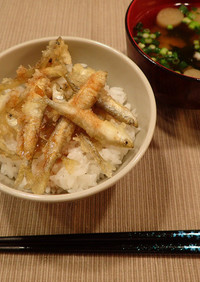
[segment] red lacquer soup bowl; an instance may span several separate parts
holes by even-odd
[[[134,39],[134,27],[140,22],[142,22],[144,27],[152,26],[156,19],[157,13],[162,9],[168,7],[175,7],[183,4],[189,7],[200,7],[200,2],[197,0],[193,0],[187,3],[184,1],[160,0],[161,1],[153,0],[133,0],[130,4],[127,10],[125,20],[126,31],[127,51],[128,56],[142,69],[149,81],[153,89],[157,102],[170,106],[198,109],[200,108],[200,78],[196,78],[180,74],[165,67],[151,59],[152,58],[143,52]]]

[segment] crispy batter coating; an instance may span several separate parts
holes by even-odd
[[[132,125],[137,126],[137,121],[129,110],[112,99],[107,93],[104,88],[106,84],[107,72],[101,70],[97,71],[79,64],[75,64],[72,68],[72,60],[68,49],[68,45],[59,37],[58,39],[50,42],[46,49],[42,53],[40,60],[32,67],[27,68],[21,66],[17,69],[16,78],[13,79],[9,78],[4,79],[0,85],[0,117],[4,124],[0,129],[0,152],[11,158],[17,157],[22,160],[18,175],[15,181],[16,188],[20,186],[24,179],[26,180],[26,188],[37,194],[43,194],[48,184],[53,167],[57,161],[67,158],[65,154],[63,159],[63,148],[68,145],[76,132],[76,141],[79,142],[84,152],[89,153],[99,165],[102,171],[106,176],[111,177],[115,168],[113,167],[100,156],[98,151],[99,145],[103,146],[109,144],[115,145],[127,148],[132,148],[134,144],[125,129],[124,122]],[[13,151],[6,147],[6,141],[5,137],[15,139],[17,144],[15,150]],[[39,173],[33,174],[33,160],[36,158],[41,157],[40,168]],[[105,117],[100,119],[93,109],[94,105],[101,108],[101,115]],[[117,119],[117,122],[113,122],[112,118]]]

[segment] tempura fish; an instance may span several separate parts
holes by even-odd
[[[138,123],[137,119],[129,109],[116,101],[109,95],[105,89],[103,89],[100,93],[99,97],[97,101],[97,105],[103,109],[114,117],[118,120],[122,122],[124,122],[130,125],[135,125],[133,126],[138,127]]]
[[[137,119],[129,109],[116,101],[109,95],[105,89],[102,89],[99,94],[97,101],[97,105],[106,111],[119,121],[124,122],[128,124],[133,125],[138,128],[138,123]],[[66,77],[67,80],[70,84],[74,91],[78,91],[81,86],[88,78],[94,71],[92,68],[88,67],[84,67],[83,65],[79,64],[75,64],[73,67],[72,72],[67,74]]]
[[[75,127],[73,123],[69,122],[64,117],[60,117],[60,118],[55,129],[48,140],[46,145],[43,150],[43,156],[42,165],[40,168],[39,174],[32,176],[31,187],[33,193],[39,194],[43,194],[45,190],[46,186],[47,187],[52,168],[58,158],[61,157],[61,153],[63,145],[67,142],[70,142]]]
[[[27,176],[29,179],[31,176],[31,167],[32,161],[37,143],[40,129],[44,112],[46,107],[46,103],[44,101],[44,95],[51,91],[49,90],[50,83],[49,79],[40,74],[38,70],[38,72],[34,74],[33,78],[29,80],[27,91],[27,98],[22,108],[22,116],[18,118],[18,123],[20,127],[18,132],[18,136],[17,140],[18,144],[17,150],[18,154],[22,159],[22,164],[19,170],[18,176],[15,184],[18,185],[22,182],[23,178]]]
[[[112,172],[116,169],[115,168],[111,163],[104,160],[99,153],[99,152],[94,143],[94,142],[91,141],[89,137],[82,133],[75,137],[74,139],[79,142],[83,151],[92,155],[93,159],[97,162],[101,169],[102,173],[106,175],[107,177],[111,177],[112,176]]]
[[[119,146],[123,146],[129,148],[133,148],[133,142],[124,129],[123,125],[117,125],[110,122],[101,120],[93,113],[91,109],[77,107],[77,103],[69,101],[69,102],[56,103],[50,99],[46,99],[47,104],[69,119],[74,123],[84,129],[90,137],[94,138],[102,143],[107,143]],[[77,97],[79,97],[79,102],[81,97],[84,97],[83,99],[88,99],[90,96],[86,90],[80,97],[80,93],[77,94]],[[72,100],[72,101],[76,101],[76,95]],[[95,90],[97,91],[102,90],[102,85],[100,89]],[[84,87],[80,91],[85,89]],[[90,76],[93,77],[93,75]],[[98,95],[97,98],[98,100]]]
[[[77,106],[81,108],[82,109],[90,109],[96,102],[99,96],[100,91],[102,90],[105,85],[107,76],[107,73],[102,71],[97,71],[91,75],[81,87],[79,91],[75,94],[69,102],[70,105],[75,107]]]
[[[88,135],[92,138],[94,138],[103,144],[110,144],[123,147],[129,148],[133,148],[134,145],[132,140],[122,125],[118,125],[113,123],[106,120],[104,121],[99,119],[90,109],[84,110],[81,109],[76,106],[73,106],[66,102],[58,103],[46,98],[46,103],[57,111],[62,115],[66,117],[74,123],[86,131]]]
[[[134,147],[134,133],[138,123],[133,113],[126,107],[117,102],[110,96],[107,84],[107,72],[101,70],[97,71],[83,64],[73,64],[67,45],[61,37],[56,40],[50,41],[46,49],[42,53],[40,60],[33,66],[25,67],[21,65],[17,70],[15,79],[5,78],[0,85],[0,118],[2,122],[0,130],[0,153],[12,160],[18,160],[14,178],[16,188],[28,190],[39,195],[45,193],[46,187],[50,187],[51,193],[59,187],[70,192],[74,182],[70,180],[71,184],[59,184],[58,175],[59,171],[69,172],[69,175],[76,178],[79,173],[82,185],[87,179],[88,187],[94,185],[104,175],[111,178],[113,172],[120,163],[125,152]],[[116,155],[111,152],[112,145],[122,148],[116,149]],[[117,156],[118,152],[123,152],[119,161]],[[105,161],[103,156],[110,161]],[[82,157],[79,163],[79,156]]]
[[[65,117],[61,117],[59,120],[57,125],[55,129],[48,140],[43,150],[43,154],[44,158],[41,173],[36,178],[32,186],[32,190],[34,193],[41,194],[43,193],[48,182],[52,167],[58,158],[60,157],[62,148],[64,143],[68,143],[71,139],[75,129],[75,125]],[[97,71],[96,73],[92,74],[86,83],[82,87],[79,92],[75,94],[69,103],[72,105],[76,105],[83,109],[92,107],[96,101],[98,94],[101,89],[105,85],[107,74],[102,71]]]

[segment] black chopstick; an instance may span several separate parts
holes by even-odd
[[[78,234],[68,234],[46,235],[16,236],[0,237],[0,252],[33,252],[66,253],[121,253],[144,254],[151,254],[155,253],[160,254],[200,254],[200,230],[178,230],[173,231],[153,231],[131,232],[96,233]]]

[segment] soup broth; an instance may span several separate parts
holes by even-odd
[[[177,72],[183,74],[196,77],[200,77],[200,8],[181,5],[172,8],[179,10],[177,11],[182,13],[182,18],[176,27],[169,23],[166,27],[161,26],[160,21],[158,24],[158,13],[153,15],[154,20],[148,20],[149,25],[147,25],[147,21],[143,22],[140,22],[134,27],[133,32],[134,39],[142,50],[145,53],[155,61],[159,63],[165,67]]]

